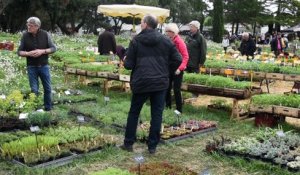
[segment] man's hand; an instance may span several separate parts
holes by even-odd
[[[178,68],[175,72],[175,75],[179,75],[181,72]]]
[[[33,57],[39,57],[45,53],[45,50],[41,49],[37,49],[33,50],[29,52],[27,52],[28,56]]]

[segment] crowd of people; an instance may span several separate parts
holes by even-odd
[[[167,24],[165,28],[164,35],[157,30],[158,21],[156,17],[151,15],[146,15],[141,21],[141,32],[132,38],[127,49],[120,45],[117,45],[115,37],[110,28],[106,28],[104,32],[100,34],[97,42],[99,54],[103,55],[112,54],[116,54],[124,64],[125,69],[132,70],[130,84],[132,93],[131,104],[128,115],[124,143],[121,148],[128,151],[133,151],[133,145],[136,140],[136,133],[140,112],[146,100],[150,99],[151,113],[150,130],[148,140],[148,149],[150,154],[155,154],[158,142],[159,144],[162,119],[162,113],[165,108],[172,108],[172,102],[171,93],[173,89],[175,100],[175,109],[182,114],[182,108],[183,102],[181,94],[181,85],[184,72],[193,73],[199,73],[199,69],[205,62],[207,49],[206,40],[200,32],[200,22],[195,20],[189,23],[190,31],[189,35],[184,39],[180,38],[178,25],[174,23]],[[29,83],[33,93],[39,96],[39,77],[44,87],[44,109],[49,112],[52,108],[51,91],[51,79],[48,61],[48,55],[56,51],[56,47],[52,41],[50,35],[45,31],[41,29],[41,21],[36,17],[30,17],[27,21],[27,31],[23,33],[18,50],[18,55],[26,58]],[[253,59],[257,43],[250,34],[245,32],[241,36],[241,42],[238,49],[242,55],[246,55],[248,59]],[[288,40],[279,32],[269,39],[268,43],[276,56],[285,52],[289,45]],[[225,35],[223,38],[222,44],[225,53],[232,42],[237,39],[233,36]]]

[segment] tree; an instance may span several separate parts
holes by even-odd
[[[221,0],[214,0],[213,5],[214,9],[213,10],[213,41],[220,43],[222,40],[222,38],[224,30],[223,10],[223,1]]]

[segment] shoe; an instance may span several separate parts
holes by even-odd
[[[151,153],[152,155],[156,153],[156,149],[148,149],[150,155]]]
[[[132,152],[133,152],[133,146],[131,145],[127,146],[123,144],[123,145],[120,146],[121,149],[125,151]]]

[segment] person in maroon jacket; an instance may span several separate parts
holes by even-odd
[[[169,23],[165,28],[165,34],[172,40],[182,57],[182,61],[180,66],[175,70],[171,70],[170,75],[169,84],[169,88],[167,92],[166,101],[166,106],[167,108],[171,108],[171,93],[172,87],[173,85],[173,89],[176,103],[176,109],[181,112],[182,112],[182,105],[181,86],[183,77],[183,73],[186,68],[189,58],[189,57],[186,45],[182,39],[178,34],[179,30],[178,26],[174,23]]]

